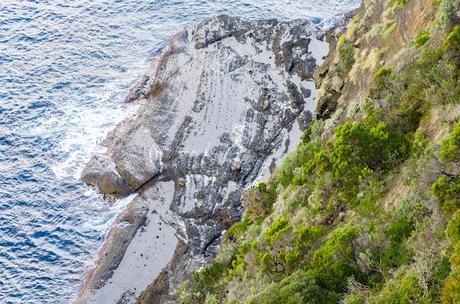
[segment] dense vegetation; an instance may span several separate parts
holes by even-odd
[[[453,17],[454,1],[435,1],[432,26],[420,32],[408,48],[413,57],[399,66],[380,66],[375,72],[373,83],[366,93],[360,114],[353,119],[341,119],[333,126],[321,119],[310,125],[297,149],[286,157],[267,182],[259,184],[244,195],[245,217],[227,231],[217,256],[209,266],[195,273],[193,279],[182,286],[179,292],[183,303],[377,303],[460,303],[460,120],[458,115],[460,103],[460,25],[456,25]],[[342,57],[334,72],[344,78],[355,66],[353,39],[343,36],[337,45],[337,55]],[[395,10],[408,5],[411,1],[393,1]]]

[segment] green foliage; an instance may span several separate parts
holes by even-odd
[[[460,303],[460,243],[456,243],[454,254],[450,257],[451,267],[451,272],[446,280],[442,289],[441,296],[442,302],[445,304],[455,304]]]
[[[443,141],[440,153],[440,156],[443,161],[460,161],[460,121],[455,127],[451,134]]]
[[[449,221],[446,230],[446,234],[450,241],[454,244],[458,242],[460,242],[460,210],[457,210],[453,215]]]
[[[433,104],[457,104],[460,100],[460,86],[458,74],[458,70],[455,56],[447,55],[442,47],[430,48],[423,51],[419,58],[407,64],[403,70],[399,73],[394,73],[376,79],[376,83],[377,87],[370,90],[370,94],[373,99],[383,99],[388,106],[383,114],[382,119],[385,120],[391,129],[395,128],[403,132],[414,132],[420,124],[420,120],[429,110]]]
[[[392,222],[390,226],[385,230],[385,236],[389,239],[390,243],[386,250],[382,250],[380,254],[381,255],[379,264],[380,264],[383,270],[388,271],[393,268],[398,267],[405,264],[409,262],[411,258],[413,253],[404,242],[411,234],[415,227],[413,222],[406,216],[401,216]]]
[[[401,160],[406,158],[408,154],[408,142],[404,135],[400,133],[391,132],[386,124],[381,122],[377,123],[348,122],[338,127],[335,134],[334,142],[329,146],[332,177],[343,186],[346,194],[351,195],[356,194],[360,182],[372,174],[372,172],[388,170],[394,166],[393,160],[397,159]]]
[[[244,217],[243,220],[235,224],[227,231],[226,236],[228,238],[232,239],[236,239],[241,238],[246,231],[248,227],[252,224],[252,222],[248,217]]]
[[[216,296],[212,294],[208,294],[206,297],[205,302],[203,303],[208,304],[219,304],[221,303]]]
[[[275,266],[273,258],[268,252],[258,253],[258,261],[261,267],[261,272],[270,272],[274,271]]]
[[[398,6],[402,6],[406,4],[407,4],[408,0],[390,0],[393,5]]]
[[[196,284],[193,289],[194,293],[203,292],[203,295],[213,291],[214,284],[223,276],[225,271],[225,267],[221,264],[214,261],[210,266],[204,268],[200,271],[193,274],[193,277]]]
[[[382,67],[377,72],[374,77],[374,81],[378,87],[383,87],[387,78],[392,74],[392,70],[390,68]]]
[[[454,48],[456,49],[460,47],[460,25],[456,25],[453,29],[448,35],[445,41],[445,47],[448,48]]]
[[[253,299],[251,303],[258,304],[278,304],[282,303],[289,304],[299,304],[297,303],[313,304],[332,303],[332,297],[320,290],[313,275],[309,272],[297,271],[279,282],[269,286]]]
[[[398,243],[405,239],[409,237],[414,228],[414,223],[405,216],[402,216],[391,224],[386,230],[385,233],[388,238],[391,242]]]
[[[277,195],[272,186],[266,185],[264,182],[264,184],[247,191],[242,199],[246,212],[245,217],[249,220],[255,222],[259,221],[264,218],[271,213],[273,204],[274,204]]]
[[[337,69],[338,73],[343,76],[345,76],[350,71],[353,66],[355,62],[354,54],[355,50],[355,48],[352,42],[348,40],[343,36],[341,36],[338,41],[337,48],[339,56],[339,65]]]
[[[459,207],[460,203],[460,177],[451,177],[444,175],[437,179],[437,180],[432,186],[432,190],[437,199],[439,200],[443,209],[449,211],[455,211]]]
[[[423,31],[416,37],[415,42],[416,47],[419,48],[423,46],[430,38],[430,34],[429,31]]]
[[[281,165],[276,169],[273,175],[273,183],[277,185],[282,184],[283,186],[287,186],[292,183],[295,176],[296,169],[303,165],[308,168],[310,172],[314,169],[318,162],[319,154],[321,151],[321,144],[316,142],[309,142],[307,143],[301,143],[294,152],[290,153],[283,161]]]
[[[388,39],[393,32],[395,31],[398,26],[398,21],[397,23],[396,19],[385,24],[382,30],[382,35],[384,39]]]
[[[436,24],[442,29],[446,28],[447,27],[452,23],[454,8],[454,1],[456,0],[436,0],[435,7],[438,7],[438,12],[436,18]]]
[[[410,272],[405,274],[390,281],[386,284],[384,286],[380,293],[373,299],[369,303],[382,304],[387,304],[392,303],[399,304],[403,304],[420,303],[419,299],[421,298],[421,289],[419,284],[417,278],[414,273]]]
[[[360,294],[353,294],[345,297],[343,303],[346,304],[365,304],[365,300],[366,300],[365,296],[364,296]]]
[[[356,278],[362,277],[356,263],[353,258],[353,246],[352,242],[357,235],[359,231],[358,227],[346,226],[344,227],[335,229],[328,237],[326,243],[313,254],[311,265],[313,273],[321,286],[326,286],[327,289],[339,293],[345,291],[347,279],[352,276]]]
[[[314,242],[321,237],[324,233],[324,228],[319,226],[304,226],[297,229],[296,229],[294,233],[295,237],[294,245],[296,249],[300,251],[304,250],[308,250],[312,247]]]
[[[283,216],[278,219],[269,227],[265,233],[264,237],[265,241],[271,244],[276,240],[283,234],[292,228],[291,224],[287,218]]]

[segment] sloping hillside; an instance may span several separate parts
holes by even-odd
[[[184,303],[460,303],[460,5],[459,0],[365,0],[345,31],[340,35],[327,61],[315,74],[319,91],[316,121],[310,125],[297,149],[286,158],[269,179],[244,194],[245,217],[228,230],[213,263],[195,274],[193,280],[184,283],[179,292]]]

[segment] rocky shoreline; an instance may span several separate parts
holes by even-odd
[[[306,20],[283,22],[268,20],[253,22],[222,15],[189,26],[173,37],[169,43],[152,62],[149,70],[131,90],[125,101],[139,103],[139,113],[120,124],[106,139],[107,153],[92,157],[83,172],[82,180],[96,187],[108,197],[116,198],[132,195],[136,197],[118,217],[101,250],[94,269],[90,272],[76,303],[176,303],[174,291],[182,281],[212,258],[223,232],[242,216],[241,196],[244,190],[266,177],[283,156],[295,147],[311,119],[316,106],[313,74],[316,68],[323,63],[328,51],[324,33]]]

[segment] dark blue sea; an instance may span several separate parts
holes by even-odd
[[[207,1],[161,0],[151,1],[129,0],[123,1],[51,0],[0,0],[0,303],[69,303],[74,298],[89,267],[94,261],[99,248],[114,218],[129,199],[122,200],[111,205],[99,194],[79,181],[79,174],[91,154],[103,150],[101,143],[108,131],[119,121],[134,111],[136,106],[123,104],[122,100],[135,79],[143,73],[147,61],[164,42],[187,23],[222,13],[253,19],[268,18],[309,18],[321,26],[329,26],[342,14],[356,7],[359,0],[310,0],[300,1],[278,0],[223,0]]]

